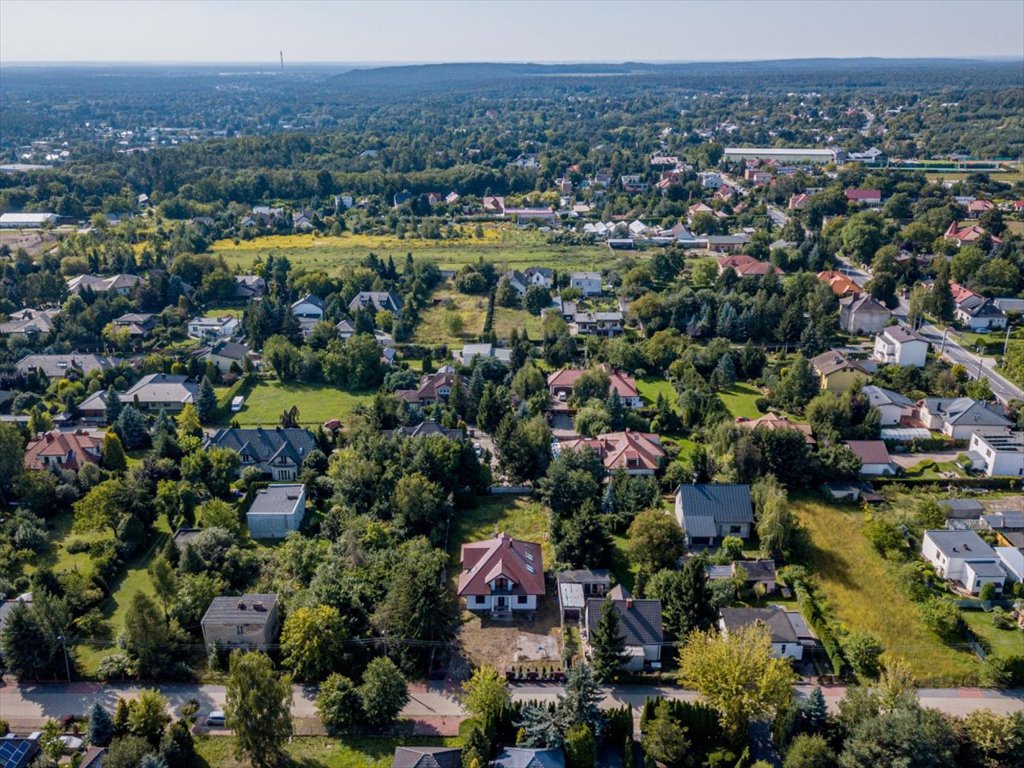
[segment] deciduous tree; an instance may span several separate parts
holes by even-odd
[[[247,758],[255,768],[271,768],[279,763],[283,755],[286,742],[292,734],[291,705],[292,699],[291,682],[288,676],[277,676],[268,657],[260,652],[246,653],[232,653],[226,693],[225,713],[236,737],[235,748],[236,758]]]

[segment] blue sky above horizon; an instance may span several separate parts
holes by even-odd
[[[553,62],[588,61],[724,61],[831,57],[1024,57],[1024,1],[1015,0],[732,0],[672,2],[459,0],[362,2],[332,2],[328,0],[134,0],[3,0],[0,4],[0,62],[276,62],[282,50],[287,62],[392,63],[514,61]]]

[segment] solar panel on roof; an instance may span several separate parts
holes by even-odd
[[[0,766],[21,766],[22,761],[28,753],[33,743],[26,740],[9,740],[5,742],[0,740]]]

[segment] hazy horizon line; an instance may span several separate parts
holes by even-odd
[[[791,62],[828,60],[834,61],[989,61],[1024,62],[1024,54],[979,54],[975,55],[943,56],[818,56],[763,58],[639,59],[612,60],[608,59],[576,59],[554,60],[528,59],[420,60],[376,61],[285,60],[285,66],[336,66],[369,67],[506,64],[530,64],[546,66],[583,65],[612,65],[643,64],[658,65],[677,64]],[[106,65],[155,66],[181,65],[196,66],[247,66],[260,65],[280,67],[279,58],[269,58],[265,60],[120,60],[116,59],[74,60],[7,60],[0,58],[0,66],[102,66]]]

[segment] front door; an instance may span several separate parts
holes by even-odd
[[[506,610],[507,606],[506,597],[502,596],[497,596],[496,601],[496,609],[500,611]]]

